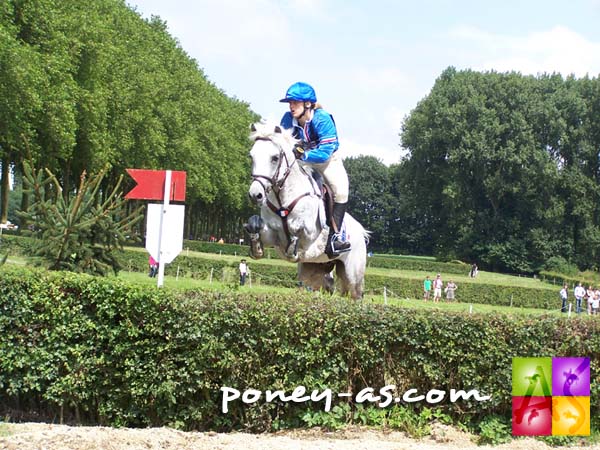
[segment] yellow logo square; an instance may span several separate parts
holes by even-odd
[[[586,396],[552,396],[552,435],[577,435],[581,436],[585,435],[590,436],[590,397]]]

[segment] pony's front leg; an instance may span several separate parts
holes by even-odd
[[[297,262],[299,258],[298,255],[298,243],[299,237],[295,235],[291,236],[290,237],[290,242],[286,250],[286,257],[292,262]]]
[[[255,259],[261,259],[264,255],[264,248],[262,242],[260,238],[260,233],[263,229],[264,223],[263,219],[259,215],[254,215],[249,218],[248,222],[244,226],[245,231],[247,232],[250,238],[250,256]]]

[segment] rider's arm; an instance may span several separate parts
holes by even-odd
[[[316,147],[306,151],[302,159],[311,163],[322,163],[327,161],[331,156],[333,152],[337,150],[339,146],[336,127],[331,115],[321,110],[317,110],[312,120],[312,125],[314,130],[318,136],[318,142]]]

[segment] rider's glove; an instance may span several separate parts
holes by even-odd
[[[296,145],[293,150],[294,155],[296,158],[297,159],[302,159],[302,157],[304,154],[304,148],[300,145]]]

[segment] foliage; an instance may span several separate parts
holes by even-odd
[[[542,316],[533,318],[508,315],[463,315],[439,311],[419,311],[361,304],[297,294],[251,294],[142,288],[122,282],[63,272],[47,272],[7,267],[0,281],[0,413],[18,407],[46,416],[57,416],[62,409],[66,420],[122,426],[176,426],[187,429],[269,429],[276,422],[278,427],[297,423],[300,417],[337,427],[340,420],[380,423],[385,421],[409,428],[418,436],[436,416],[463,422],[481,422],[485,417],[498,416],[503,423],[511,414],[511,358],[515,356],[569,356],[596,355],[600,350],[600,322]],[[319,415],[323,402],[263,402],[264,398],[253,404],[231,401],[227,415],[221,412],[221,387],[281,390],[289,394],[299,385],[312,389],[357,393],[367,386],[377,390],[393,383],[399,395],[412,388],[423,394],[432,389],[474,389],[492,398],[486,402],[446,400],[433,406],[417,403],[411,412],[392,405],[381,414],[368,409],[378,405],[368,402],[361,408],[346,399],[333,399],[336,420]],[[600,414],[600,390],[598,361],[591,359],[591,416]],[[486,422],[484,433],[489,434],[493,422]]]
[[[121,179],[111,192],[101,192],[101,185],[107,168],[89,177],[83,172],[77,191],[73,194],[64,191],[54,174],[47,169],[47,177],[42,169],[34,170],[29,161],[24,161],[25,190],[32,195],[34,201],[27,211],[19,213],[33,228],[33,233],[38,239],[35,254],[43,259],[50,270],[65,270],[105,275],[111,268],[116,274],[120,266],[114,254],[115,249],[121,249],[127,235],[132,233],[132,226],[142,218],[140,210],[125,214],[124,201],[119,191]]]
[[[11,167],[18,167],[25,156],[24,141],[29,141],[35,165],[50,168],[66,192],[76,188],[81,172],[95,173],[110,164],[102,189],[113,190],[125,168],[187,170],[187,187],[186,234],[201,234],[211,228],[234,232],[248,208],[246,196],[249,169],[247,127],[259,117],[250,110],[248,104],[230,97],[208,80],[197,62],[188,55],[168,32],[166,24],[156,16],[146,20],[123,0],[98,0],[86,3],[76,0],[6,0],[0,5],[0,154]],[[204,216],[209,208],[213,214]]]
[[[507,418],[494,415],[484,417],[478,425],[479,431],[478,437],[479,435],[478,443],[484,445],[486,444],[497,445],[510,441],[512,432],[510,422]]]
[[[361,156],[344,160],[344,165],[348,173],[351,190],[348,203],[348,211],[371,233],[370,245],[373,249],[382,251],[390,248],[391,242],[390,229],[391,213],[396,200],[391,193],[390,184],[389,169],[377,158],[370,156]]]
[[[394,247],[415,254],[432,254],[476,262],[486,270],[525,273],[537,272],[552,257],[561,256],[583,268],[594,267],[600,248],[600,169],[597,153],[600,144],[597,119],[600,78],[564,79],[559,75],[524,76],[517,73],[476,72],[471,70],[458,71],[451,66],[440,75],[428,96],[421,101],[402,125],[402,142],[409,154],[392,172],[392,189],[398,201],[393,224]]]
[[[553,256],[547,260],[544,267],[544,271],[551,272],[557,272],[572,277],[578,275],[578,268],[574,264],[570,263],[564,258],[560,256]]]

